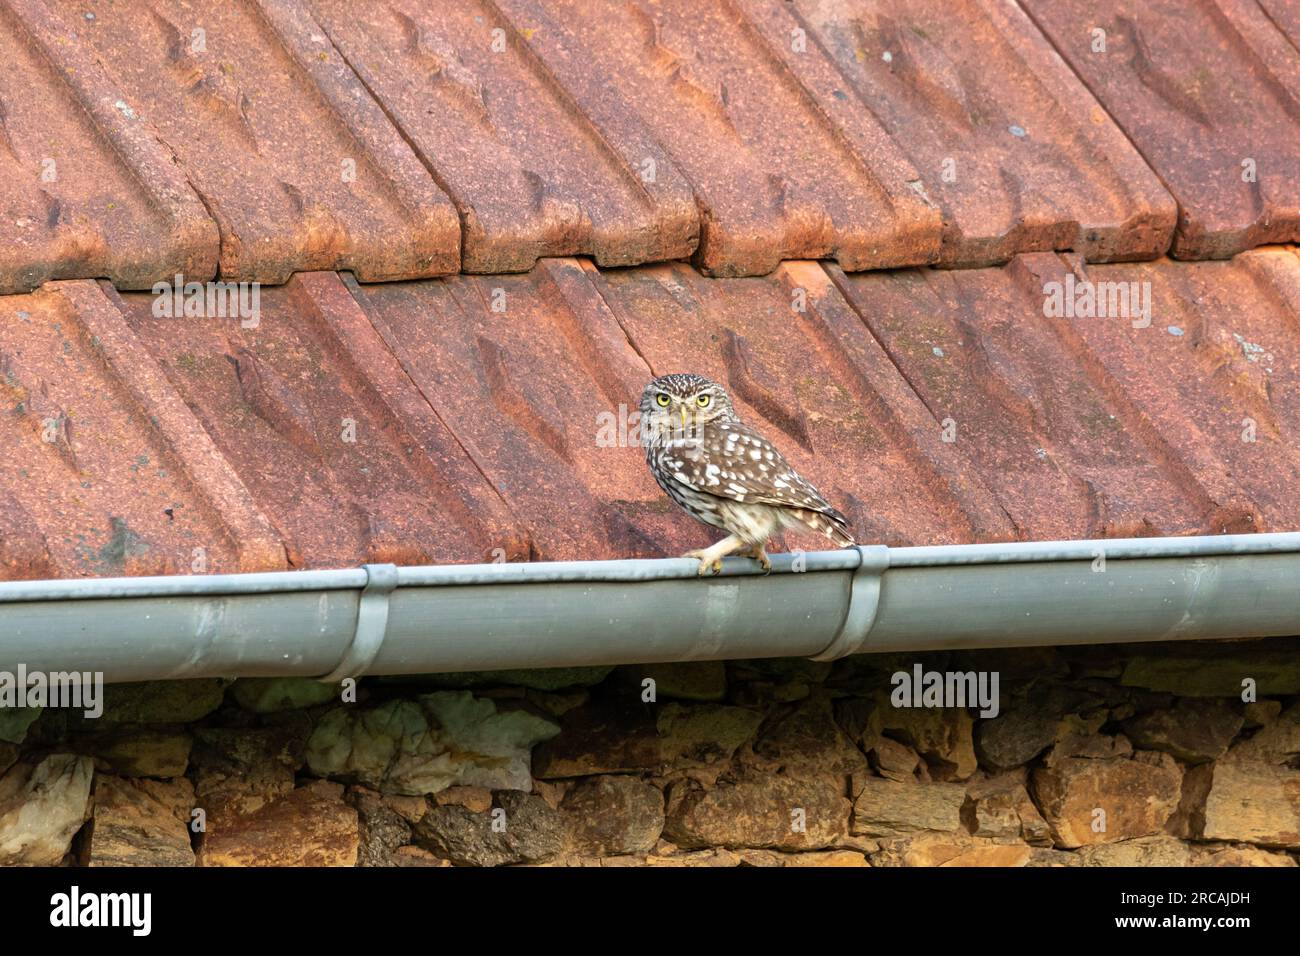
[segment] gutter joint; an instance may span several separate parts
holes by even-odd
[[[386,636],[390,596],[398,582],[398,570],[395,564],[368,564],[363,566],[368,581],[361,590],[356,625],[353,636],[338,665],[328,674],[317,679],[323,683],[337,684],[347,677],[358,679],[366,674],[379,652]]]
[[[862,651],[877,616],[882,579],[890,564],[890,549],[884,545],[864,546],[860,545],[855,548],[860,554],[860,561],[851,578],[849,604],[840,630],[828,646],[810,659],[816,661],[832,661]]]

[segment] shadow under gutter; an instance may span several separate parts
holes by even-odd
[[[357,569],[224,575],[0,582],[0,671],[100,671],[108,682],[212,676],[307,676],[335,682],[347,676],[797,656],[826,660],[867,652],[1300,635],[1300,533],[1265,534],[888,548],[868,546],[825,552],[774,555],[772,573],[764,576],[749,559],[728,559],[720,576],[698,579],[694,559],[637,560],[410,567],[367,565]]]

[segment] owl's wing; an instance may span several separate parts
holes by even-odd
[[[823,498],[816,488],[799,474],[770,442],[755,430],[739,421],[712,423],[693,444],[691,439],[683,440],[673,451],[669,468],[672,478],[697,492],[747,503],[808,510],[824,514],[842,524],[845,518]]]

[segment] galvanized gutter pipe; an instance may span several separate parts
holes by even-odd
[[[1300,635],[1300,533],[1267,534],[890,548],[877,546],[773,557],[772,574],[764,576],[748,559],[728,559],[718,577],[699,579],[692,559],[401,567],[371,564],[357,569],[255,574],[0,582],[0,670],[102,671],[107,682],[206,676],[307,676],[336,681],[347,676],[793,656],[825,660],[863,652]]]

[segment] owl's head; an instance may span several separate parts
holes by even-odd
[[[648,440],[669,434],[686,435],[694,434],[696,429],[712,421],[735,421],[736,415],[730,397],[722,386],[701,376],[689,373],[674,373],[656,378],[645,387],[640,404],[642,436]]]

